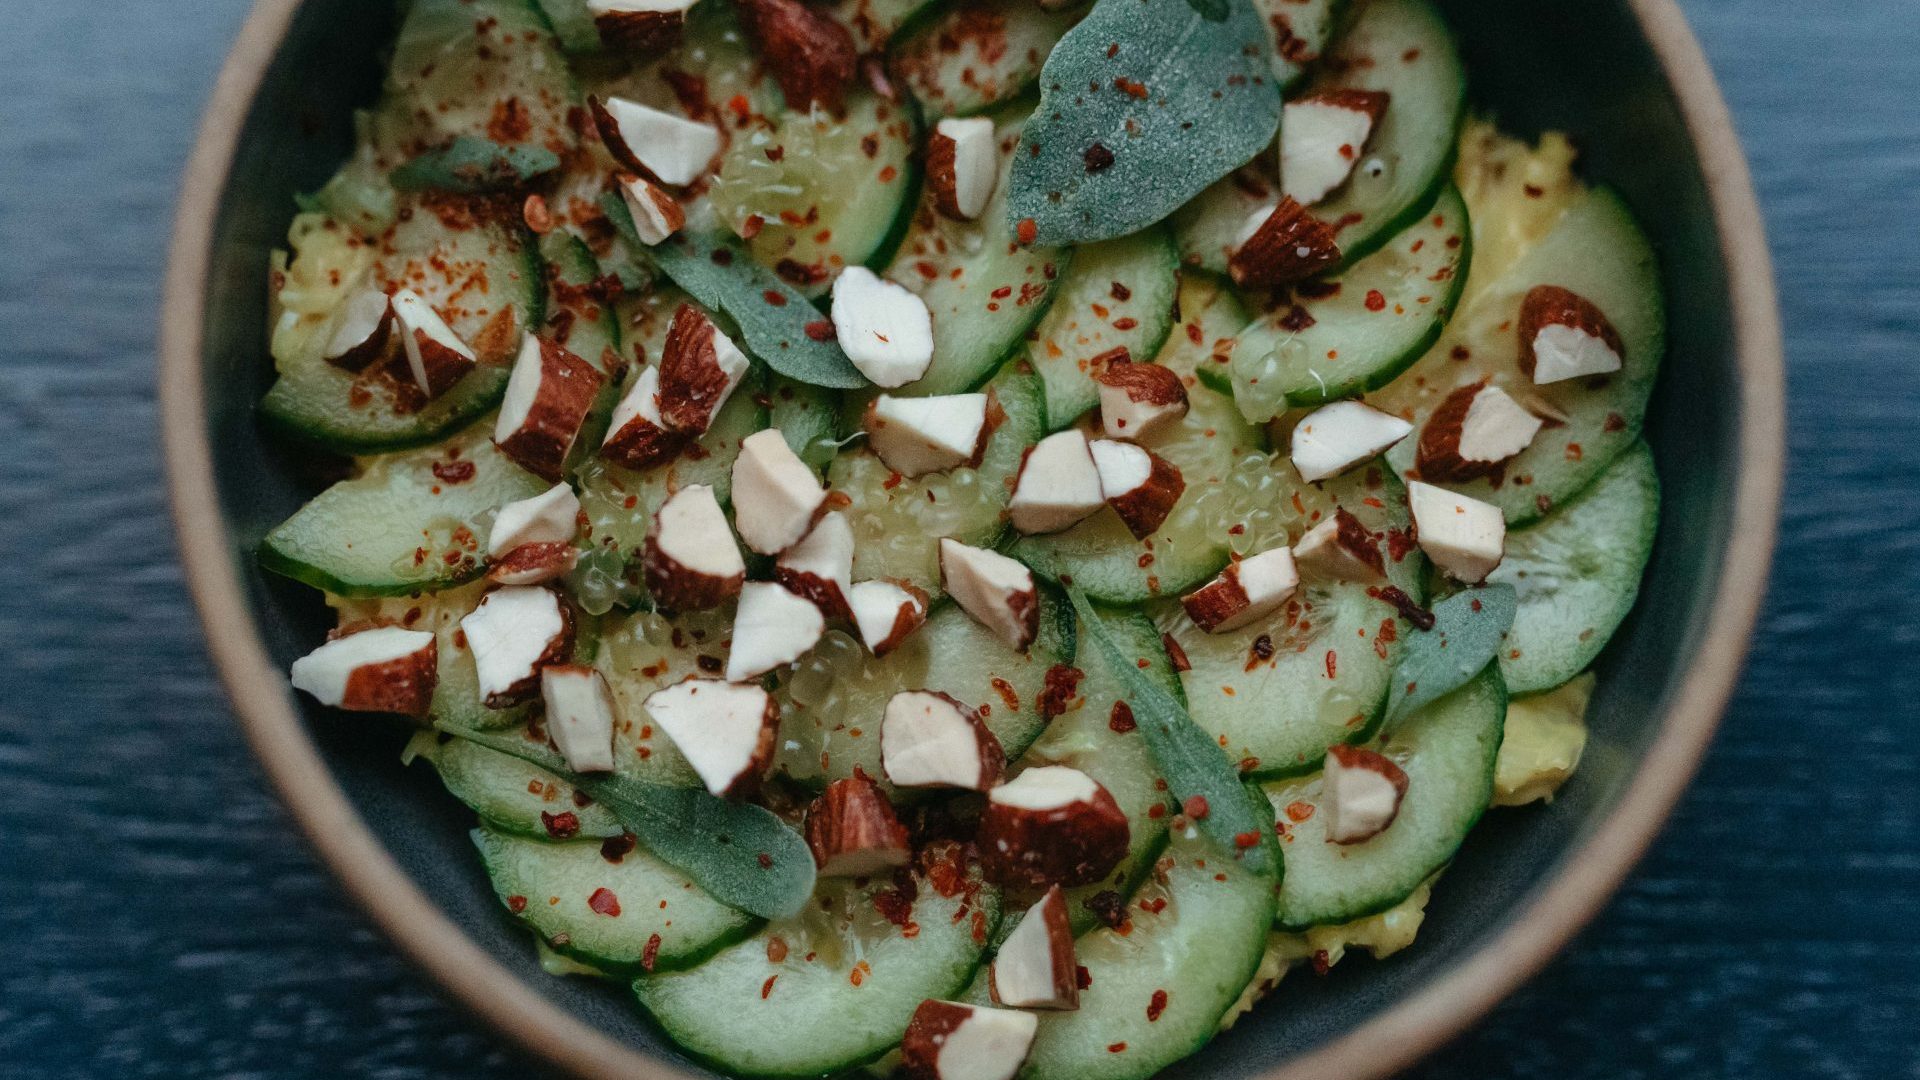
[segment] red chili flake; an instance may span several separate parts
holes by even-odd
[[[1123,77],[1114,79],[1114,87],[1137,99],[1144,100],[1149,96],[1148,89],[1143,83]]]
[[[1198,323],[1189,323],[1186,327],[1186,332],[1189,339],[1193,344],[1198,345],[1202,344],[1204,340],[1204,334]]]
[[[1538,186],[1530,184],[1527,184],[1522,186],[1524,192],[1527,197],[1536,199],[1540,198],[1545,194],[1544,189]]]
[[[1337,678],[1337,655],[1335,650],[1330,649],[1326,652],[1325,659],[1325,667],[1328,679],[1333,679]]]
[[[600,853],[608,862],[617,864],[623,861],[625,856],[635,850],[637,842],[635,835],[627,831],[615,836],[606,838],[601,844]]]
[[[1037,225],[1033,218],[1024,218],[1017,224],[1016,231],[1017,239],[1021,245],[1031,245],[1037,240]]]
[[[785,307],[788,301],[784,294],[772,289],[768,289],[763,292],[763,298],[765,302],[774,307]]]
[[[831,339],[834,335],[834,326],[830,321],[822,319],[807,323],[804,329],[809,338],[818,342],[824,342]]]
[[[1237,848],[1244,849],[1256,846],[1260,841],[1260,835],[1256,830],[1235,834],[1234,841]]]
[[[1197,820],[1206,818],[1210,811],[1209,803],[1203,795],[1195,795],[1186,799],[1182,805],[1183,812],[1190,818]]]
[[[1153,992],[1146,1010],[1146,1015],[1149,1022],[1156,1022],[1163,1013],[1168,1003],[1168,993],[1163,989],[1157,989]]]
[[[1108,1045],[1107,1050],[1111,1053],[1119,1053],[1124,1052],[1127,1048],[1127,1043],[1123,1041]]]
[[[1084,990],[1090,988],[1092,984],[1091,972],[1083,965],[1076,965],[1076,984],[1079,989]]]
[[[1084,902],[1085,909],[1103,924],[1110,928],[1119,928],[1126,920],[1126,901],[1117,891],[1103,890],[1087,898]]]
[[[775,974],[768,977],[764,983],[761,992],[762,999],[766,1000],[769,996],[776,980],[779,974]]]
[[[1166,808],[1164,804],[1155,803],[1149,807],[1147,813],[1148,818],[1152,820],[1158,820],[1166,815]]]
[[[769,853],[762,852],[757,854],[757,861],[762,869],[770,869],[774,863]]]
[[[894,166],[890,164],[882,169],[879,175],[879,180],[883,183],[890,183],[898,177],[898,169]]]
[[[1137,722],[1128,704],[1123,701],[1116,701],[1110,710],[1109,726],[1112,731],[1123,734],[1132,732],[1137,729]]]
[[[644,971],[653,972],[662,940],[661,935],[657,932],[651,934],[643,949],[640,963]]]
[[[887,479],[883,483],[883,489],[887,490],[891,490],[895,488],[904,481],[905,477],[901,473],[895,472],[891,472]]]
[[[733,260],[733,254],[730,249],[722,247],[713,249],[710,255],[710,260],[716,265],[724,267],[730,266]]]
[[[1610,433],[1615,433],[1626,429],[1626,421],[1618,412],[1610,412],[1605,419],[1603,425],[1603,431]]]
[[[1271,660],[1275,652],[1274,644],[1270,635],[1262,633],[1252,643],[1249,652],[1249,658],[1245,666],[1245,671],[1251,671],[1262,664]]]
[[[743,121],[751,116],[751,104],[748,98],[743,94],[735,94],[727,103],[727,107],[739,119]]]
[[[567,839],[577,835],[579,828],[579,820],[577,815],[569,810],[555,815],[542,810],[540,817],[545,830],[553,839]]]
[[[1037,707],[1042,716],[1049,719],[1064,713],[1072,701],[1079,683],[1084,677],[1083,671],[1065,664],[1054,664],[1046,673],[1042,690],[1037,701]],[[1008,707],[1017,709],[1017,699]]]
[[[1182,673],[1191,669],[1191,663],[1180,643],[1169,634],[1162,633],[1162,644],[1168,654],[1172,667],[1176,673]]]
[[[784,962],[788,954],[788,947],[783,938],[776,936],[771,936],[768,942],[766,951],[769,962],[777,964]]]
[[[1112,166],[1115,160],[1113,152],[1100,143],[1096,142],[1088,147],[1083,155],[1086,172],[1091,173],[1102,171]]]
[[[617,917],[622,913],[617,895],[611,890],[601,886],[595,890],[588,899],[588,905],[590,909],[599,914],[611,917]]]
[[[1482,603],[1478,598],[1474,598],[1470,603],[1470,607],[1472,611],[1477,613],[1482,610]]]
[[[991,298],[996,299],[1004,299],[1010,296],[1013,290],[1011,285],[1007,285],[994,289],[990,294]]]
[[[1131,317],[1123,317],[1114,321],[1113,326],[1116,330],[1124,332],[1134,330],[1138,325],[1138,321]]]
[[[894,888],[878,892],[873,899],[874,907],[883,918],[894,925],[903,928],[911,921],[913,897]]]
[[[455,485],[471,480],[476,472],[476,466],[470,461],[436,462],[431,465],[431,473],[446,484]]]
[[[1386,300],[1383,294],[1378,290],[1369,290],[1364,301],[1366,307],[1369,311],[1378,312],[1383,310],[1386,306]]]
[[[506,902],[510,911],[516,914],[523,913],[527,906],[527,897],[520,895],[513,895],[508,897]]]
[[[1580,443],[1576,442],[1570,442],[1566,445],[1565,452],[1566,461],[1578,461],[1582,459],[1583,455],[1583,449]]]
[[[1330,957],[1326,950],[1317,950],[1312,957],[1311,963],[1312,969],[1317,976],[1325,976],[1329,971],[1331,966]]]

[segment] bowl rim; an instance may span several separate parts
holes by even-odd
[[[1562,869],[1533,893],[1514,917],[1451,970],[1357,1028],[1260,1074],[1261,1080],[1372,1079],[1403,1069],[1459,1034],[1541,969],[1597,914],[1653,840],[1694,773],[1739,677],[1766,588],[1784,473],[1784,356],[1769,250],[1747,163],[1713,72],[1675,0],[1626,0],[1672,89],[1700,161],[1727,275],[1741,407],[1731,525],[1705,632],[1641,765],[1605,822],[1565,855]],[[205,409],[201,360],[214,231],[245,118],[302,0],[256,0],[215,83],[183,176],[164,289],[158,368],[161,437],[177,544],[212,659],[253,752],[315,851],[354,900],[410,960],[496,1029],[538,1056],[579,1076],[691,1080],[693,1075],[602,1032],[564,1010],[492,957],[419,888],[359,816],[306,733],[281,671],[268,654],[242,587],[218,498]]]

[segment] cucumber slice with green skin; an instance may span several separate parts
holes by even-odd
[[[707,190],[716,214],[736,235],[752,237],[746,244],[753,256],[811,299],[826,294],[840,271],[850,265],[884,265],[906,233],[919,192],[919,171],[915,156],[918,124],[910,104],[889,102],[871,91],[859,87],[848,94],[844,116],[788,110],[769,122],[735,133]]]
[[[409,202],[411,211],[371,246],[354,239],[348,229],[323,219],[297,219],[289,238],[295,252],[279,302],[284,313],[272,332],[271,350],[280,376],[261,403],[263,418],[289,434],[340,453],[365,454],[421,446],[463,426],[495,406],[503,394],[522,330],[542,325],[545,312],[544,266],[530,233],[517,223],[493,220],[451,227],[424,205]],[[327,362],[323,354],[340,306],[356,289],[368,286],[388,291],[405,286],[418,292],[479,355],[480,364],[440,397],[417,409],[399,404],[390,377],[376,370],[356,375]],[[323,292],[311,287],[316,278],[331,283]],[[301,291],[286,296],[287,286]]]
[[[1252,777],[1289,775],[1318,767],[1329,743],[1365,741],[1381,717],[1400,647],[1410,629],[1391,604],[1368,595],[1368,585],[1306,578],[1293,600],[1272,616],[1232,632],[1206,634],[1171,600],[1155,608],[1161,627],[1181,645],[1191,666],[1181,677],[1193,721],[1219,739],[1228,756]],[[1298,485],[1249,527],[1272,540],[1248,549],[1254,551],[1293,541],[1340,506],[1357,516],[1372,532],[1408,534],[1409,518],[1404,488],[1384,467],[1366,467],[1319,485]],[[1408,545],[1382,545],[1403,553],[1398,561],[1387,555],[1390,581],[1418,599],[1424,559]],[[1273,466],[1291,477],[1288,465]]]
[[[431,593],[357,599],[329,595],[327,603],[335,609],[341,626],[362,622],[394,624],[435,633],[437,648],[437,680],[429,711],[430,719],[463,727],[483,730],[513,726],[524,722],[532,706],[523,704],[504,709],[488,709],[481,700],[475,663],[459,628],[460,620],[473,611],[489,586],[483,581]]]
[[[1103,928],[1077,938],[1074,958],[1089,975],[1075,1011],[1041,1011],[1033,1047],[1018,1076],[1030,1080],[1146,1080],[1204,1046],[1258,968],[1272,923],[1281,862],[1277,848],[1268,873],[1256,873],[1220,853],[1197,829],[1177,832],[1129,910],[1125,932]],[[980,978],[971,993],[975,1001],[987,1004],[986,979]]]
[[[692,967],[756,930],[763,921],[713,899],[686,877],[638,846],[611,861],[597,842],[552,843],[526,839],[482,828],[471,833],[501,903],[553,950],[609,972],[669,971]]]
[[[916,878],[916,896],[905,920],[913,936],[881,915],[875,898],[894,889],[889,883],[861,886],[852,879],[823,879],[814,899],[799,916],[767,924],[758,934],[724,950],[695,969],[642,978],[633,985],[638,1001],[685,1051],[728,1075],[759,1077],[817,1077],[864,1065],[898,1044],[918,1004],[929,998],[951,999],[967,988],[999,916],[999,895],[971,879],[951,897],[940,894],[927,878]]]
[[[1078,650],[1085,677],[1079,695],[1019,761],[1022,768],[1056,764],[1081,770],[1105,787],[1129,820],[1129,850],[1106,880],[1065,890],[1073,933],[1083,934],[1101,922],[1087,901],[1106,891],[1127,899],[1137,890],[1165,844],[1168,822],[1175,811],[1145,737],[1127,726],[1130,713],[1116,713],[1115,706],[1123,697],[1112,674],[1089,647]],[[1126,654],[1146,660],[1145,673],[1177,697],[1182,691],[1157,627],[1141,612],[1115,610],[1100,614],[1106,628]],[[1029,904],[1038,897],[1021,896],[1020,903]]]
[[[568,54],[577,56],[600,52],[602,41],[594,17],[583,0],[536,0],[537,5],[550,23],[561,46]]]
[[[1455,387],[1486,379],[1518,396],[1525,394],[1566,417],[1564,425],[1543,429],[1531,446],[1506,464],[1503,476],[1444,486],[1501,507],[1511,528],[1533,521],[1574,497],[1637,441],[1665,347],[1665,314],[1657,261],[1648,241],[1617,193],[1596,188],[1566,211],[1552,230],[1492,282],[1476,282],[1468,301],[1437,344],[1406,375],[1369,399],[1370,403],[1421,423]],[[1525,294],[1542,283],[1568,288],[1596,305],[1613,325],[1626,349],[1621,372],[1537,386],[1518,368],[1518,316]],[[1394,467],[1411,478],[1418,432],[1387,455]]]
[[[1266,791],[1286,832],[1281,845],[1288,864],[1275,921],[1282,929],[1299,930],[1318,925],[1344,923],[1388,909],[1402,901],[1450,860],[1490,802],[1508,695],[1495,666],[1460,689],[1409,716],[1376,748],[1406,771],[1409,785],[1394,822],[1375,838],[1344,846],[1326,841],[1324,815],[1315,812],[1322,795],[1320,774],[1266,785]]]
[[[934,357],[923,378],[889,392],[897,396],[941,395],[969,391],[986,381],[1020,345],[1051,304],[1059,279],[1069,271],[1072,248],[1021,247],[1005,210],[1010,168],[1028,108],[1024,105],[996,112],[994,119],[1003,159],[996,191],[977,220],[957,222],[938,212],[928,194],[914,211],[911,227],[885,275],[918,294],[933,314]]]
[[[852,635],[833,629],[792,671],[779,676],[776,694],[782,712],[776,768],[813,789],[860,772],[872,778],[898,800],[902,794],[886,780],[880,750],[881,721],[889,700],[898,692],[916,690],[941,691],[978,710],[1010,761],[1018,757],[1048,726],[1039,706],[1050,668],[1073,660],[1075,640],[1071,609],[1050,589],[1042,598],[1039,636],[1027,652],[1016,652],[952,603],[944,604],[898,649],[877,660]]]
[[[1327,74],[1312,83],[1312,90],[1355,89],[1386,91],[1391,104],[1374,129],[1350,180],[1327,200],[1310,208],[1315,217],[1334,226],[1344,266],[1353,265],[1410,225],[1424,212],[1447,182],[1465,106],[1465,72],[1447,24],[1427,0],[1374,0],[1363,8],[1320,69]]]
[[[1659,514],[1659,483],[1651,451],[1641,442],[1621,456],[1578,497],[1527,528],[1508,533],[1504,560],[1488,580],[1514,585],[1520,605],[1498,662],[1511,692],[1517,695],[1544,692],[1570,680],[1592,663],[1635,603],[1643,570],[1652,549]]]
[[[632,470],[589,452],[575,471],[576,488],[588,522],[582,537],[592,549],[612,552],[626,563],[637,559],[657,508],[675,491],[690,484],[709,484],[724,507],[730,498],[732,466],[744,438],[767,427],[769,414],[760,392],[760,376],[751,372],[721,407],[708,430],[693,447],[668,460],[644,470]],[[662,289],[623,309],[631,313],[638,354],[657,359],[674,311],[687,299],[676,289]],[[628,381],[639,375],[636,367]]]
[[[1053,47],[1081,15],[1080,11],[1049,11],[1023,0],[979,0],[950,7],[938,8],[906,30],[891,48],[891,69],[932,117],[974,115],[1032,90]]]
[[[360,476],[330,486],[266,536],[258,552],[262,567],[340,596],[358,598],[433,592],[473,579],[483,571],[485,539],[492,512],[505,503],[539,494],[549,486],[496,451],[481,424],[439,446],[370,459]],[[457,483],[447,480],[462,463],[472,468],[471,475]]]
[[[1215,282],[1192,276],[1182,283],[1180,305],[1184,324],[1175,328],[1155,362],[1178,371],[1189,387],[1189,412],[1180,424],[1144,443],[1181,469],[1186,488],[1162,527],[1144,540],[1136,540],[1115,514],[1104,511],[1061,533],[1020,538],[1009,550],[1038,573],[1057,580],[1069,579],[1095,599],[1112,604],[1136,604],[1160,596],[1176,595],[1214,575],[1227,561],[1229,548],[1248,538],[1229,533],[1233,526],[1252,522],[1275,498],[1270,489],[1281,481],[1266,451],[1266,433],[1241,419],[1229,398],[1197,387],[1196,369],[1211,363],[1214,342],[1235,334],[1246,319],[1238,303]]]
[[[822,474],[838,452],[842,435],[837,396],[831,391],[771,373],[768,379],[768,394],[771,425],[781,431],[789,447],[818,474]]]
[[[657,612],[637,611],[607,620],[593,665],[605,676],[614,701],[616,720],[614,740],[615,768],[620,774],[663,786],[698,787],[702,782],[665,731],[653,724],[644,704],[653,692],[692,676],[717,677],[724,666],[733,617],[732,604],[711,611],[679,614],[671,618]]]
[[[407,120],[408,157],[465,135],[485,137],[505,145],[545,147],[563,155],[579,144],[579,133],[569,121],[569,113],[581,100],[569,66],[545,16],[532,0],[412,0],[395,42],[385,92]]]
[[[1272,31],[1274,46],[1272,61],[1275,78],[1284,89],[1292,87],[1327,50],[1340,28],[1349,6],[1348,0],[1252,0],[1254,6]]]
[[[1384,386],[1421,358],[1440,336],[1454,310],[1468,274],[1472,243],[1466,207],[1457,190],[1449,186],[1423,217],[1370,256],[1324,282],[1337,288],[1328,295],[1294,295],[1280,299],[1243,331],[1231,354],[1233,394],[1244,415],[1256,421],[1269,419],[1288,408],[1311,406],[1348,397]]]
[[[1027,345],[1028,360],[1045,385],[1048,427],[1051,431],[1066,427],[1098,404],[1097,368],[1091,361],[1114,348],[1126,347],[1133,358],[1146,361],[1159,353],[1171,331],[1179,280],[1176,250],[1165,228],[1155,227],[1136,234],[1079,248],[1052,304]]]
[[[552,816],[572,812],[578,822],[576,836],[598,840],[625,832],[616,818],[601,804],[576,798],[577,792],[567,781],[540,767],[465,739],[443,735],[420,754],[431,762],[449,792],[468,806],[492,829],[542,840],[552,838],[542,813]]]
[[[1044,427],[1044,400],[1037,376],[1008,372],[993,380],[992,389],[1006,417],[990,438],[979,469],[959,468],[908,479],[895,474],[864,446],[841,453],[828,469],[829,486],[852,500],[845,511],[856,536],[853,580],[888,578],[910,582],[936,598],[942,594],[938,542],[945,536],[976,546],[991,547],[1001,538],[1011,483],[1027,450],[1041,437]]]

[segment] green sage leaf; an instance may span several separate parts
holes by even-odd
[[[1386,731],[1411,713],[1467,684],[1494,659],[1517,613],[1517,594],[1511,585],[1497,584],[1459,592],[1433,606],[1434,626],[1427,631],[1413,630],[1408,635],[1391,684],[1385,722]]]
[[[1099,0],[1089,14],[1060,40],[1042,69],[1040,102],[1021,137],[1026,149],[1014,161],[1007,209],[1012,222],[1032,219],[1039,244],[1078,244],[1126,236],[1166,218],[1210,185],[1271,145],[1279,124],[1282,97],[1272,75],[1270,34],[1247,0]]]
[[[1264,842],[1273,828],[1273,818],[1262,801],[1251,798],[1237,770],[1216,741],[1192,721],[1182,702],[1140,669],[1137,658],[1126,655],[1079,587],[1066,589],[1087,639],[1091,641],[1119,687],[1173,796],[1182,804],[1197,796],[1205,800],[1208,812],[1195,822],[1217,846],[1259,872],[1265,872],[1272,863],[1272,846]]]
[[[738,328],[741,348],[773,370],[801,383],[835,389],[858,389],[870,383],[853,365],[830,332],[830,321],[801,294],[771,270],[759,264],[745,247],[718,229],[688,229],[651,249],[641,244],[624,200],[615,193],[603,194],[600,205],[633,250],[647,252],[658,269],[705,308],[724,315]]]
[[[512,189],[559,167],[559,158],[548,148],[536,146],[505,146],[482,137],[460,136],[445,148],[425,153],[394,169],[389,177],[391,184],[399,190],[410,191],[429,189],[465,193]]]
[[[657,785],[614,774],[578,774],[569,770],[562,755],[517,733],[485,732],[441,723],[443,731],[551,771],[598,802],[657,857],[678,869],[717,900],[754,915],[771,919],[796,915],[814,892],[816,865],[804,839],[770,811],[752,804],[727,801],[701,789]]]

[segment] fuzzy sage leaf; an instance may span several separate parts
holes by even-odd
[[[1041,99],[1023,133],[1024,151],[1014,157],[1007,211],[1012,222],[1032,219],[1038,244],[1077,244],[1126,236],[1166,218],[1213,183],[1270,146],[1280,123],[1281,95],[1272,77],[1271,37],[1249,0],[1099,0],[1088,15],[1056,45],[1041,71]]]
[[[715,227],[688,226],[683,232],[651,248],[641,245],[625,200],[615,193],[603,194],[600,206],[635,251],[647,252],[658,269],[705,308],[722,314],[738,328],[744,350],[779,374],[809,385],[837,389],[856,389],[870,385],[842,351],[831,331],[831,324],[809,301],[772,271],[756,262],[748,250]]]
[[[801,836],[768,810],[751,804],[730,802],[701,789],[655,785],[615,774],[578,774],[569,770],[562,756],[545,745],[508,732],[488,732],[440,723],[440,730],[553,772],[601,804],[653,854],[687,875],[693,882],[721,902],[765,919],[781,918],[798,913],[812,894],[817,870],[810,850]]]
[[[1091,641],[1117,683],[1173,796],[1182,804],[1197,796],[1206,800],[1207,814],[1195,822],[1221,850],[1232,854],[1255,871],[1266,872],[1272,863],[1271,845],[1264,842],[1275,824],[1263,801],[1250,798],[1239,773],[1216,741],[1192,721],[1181,701],[1142,672],[1135,657],[1127,657],[1079,587],[1067,589],[1086,639]]]
[[[1395,669],[1385,720],[1387,730],[1411,713],[1465,685],[1494,659],[1517,613],[1517,594],[1511,585],[1497,584],[1485,587],[1465,590],[1445,599],[1431,608],[1435,623],[1430,630],[1410,633]]]
[[[389,176],[390,183],[399,190],[408,191],[430,189],[462,193],[473,193],[517,188],[539,176],[559,168],[561,162],[552,150],[537,146],[507,146],[477,136],[461,136],[442,149],[427,152],[394,169]]]

